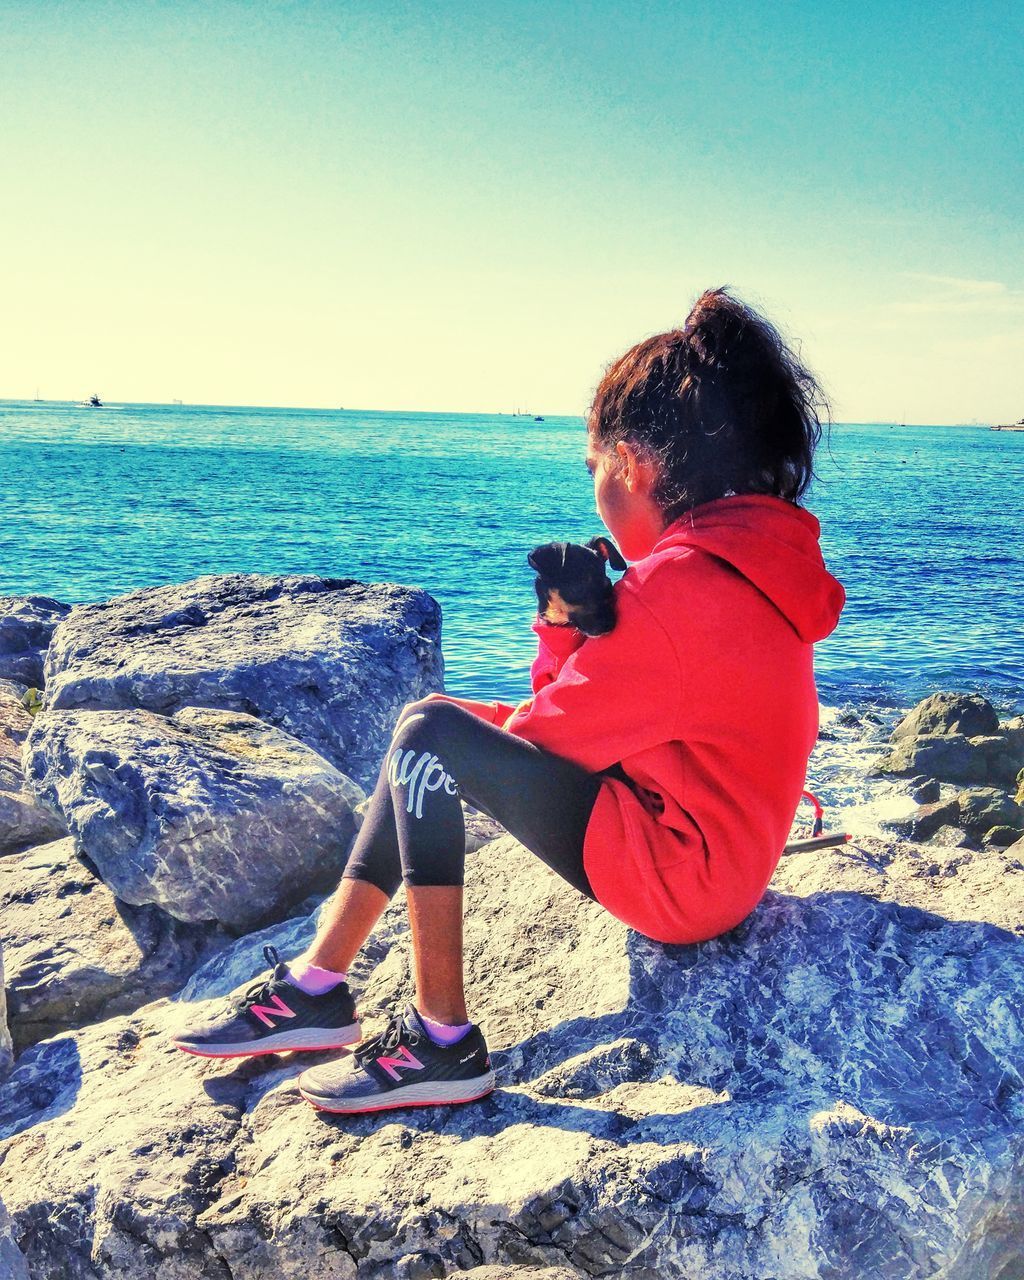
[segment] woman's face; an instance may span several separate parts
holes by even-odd
[[[656,475],[650,465],[642,462],[634,449],[622,441],[609,451],[598,443],[593,433],[588,430],[586,464],[593,477],[596,510],[625,559],[638,560],[649,554],[666,523],[661,511],[649,496]]]

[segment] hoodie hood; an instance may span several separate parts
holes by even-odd
[[[650,555],[660,555],[677,547],[694,547],[713,555],[734,567],[774,604],[793,627],[802,641],[811,644],[828,636],[836,628],[847,595],[841,583],[826,570],[819,543],[820,525],[813,513],[774,495],[746,494],[723,497],[698,505],[664,529]]]

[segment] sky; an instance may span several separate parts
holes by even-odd
[[[237,404],[582,414],[606,364],[643,337],[680,324],[701,289],[724,284],[767,314],[820,377],[839,421],[1006,422],[1024,416],[1024,129],[1022,6],[997,0],[824,2],[495,0],[368,3],[66,2],[0,3],[0,284],[0,397]]]

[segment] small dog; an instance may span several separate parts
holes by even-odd
[[[538,611],[543,620],[559,625],[574,626],[591,638],[612,631],[616,621],[613,588],[606,572],[608,565],[618,571],[626,570],[627,564],[613,543],[605,536],[597,536],[584,545],[562,542],[539,545],[527,557],[527,563],[538,573],[534,583],[538,601]]]

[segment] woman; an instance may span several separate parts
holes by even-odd
[[[588,415],[587,467],[593,476],[596,510],[631,566],[614,587],[616,626],[604,635],[589,638],[572,626],[554,593],[533,624],[540,645],[531,673],[533,696],[518,707],[432,695],[405,708],[397,723],[366,818],[313,943],[287,965],[268,948],[273,973],[250,989],[233,1014],[184,1033],[175,1042],[187,1052],[223,1057],[341,1046],[361,1038],[346,972],[400,883],[407,888],[417,998],[353,1054],[301,1074],[301,1094],[318,1107],[341,1113],[468,1101],[490,1093],[495,1080],[483,1034],[467,1017],[462,970],[464,827],[459,796],[490,814],[575,888],[651,939],[679,943],[709,939],[737,925],[760,901],[791,829],[819,727],[812,645],[835,630],[846,593],[822,562],[817,519],[796,502],[811,481],[823,399],[817,384],[767,321],[720,288],[701,295],[682,328],[644,340],[607,368]]]

